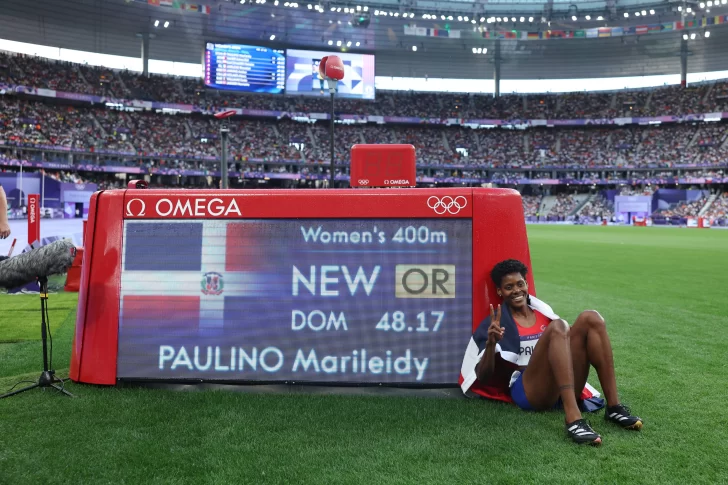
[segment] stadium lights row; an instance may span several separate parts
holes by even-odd
[[[646,16],[648,15],[648,11],[646,10],[640,10],[642,11],[638,11],[634,12],[635,17]],[[649,15],[654,15],[655,15],[655,11],[654,9],[650,9],[649,11]],[[630,15],[629,12],[624,12],[624,17],[628,19]]]
[[[389,12],[382,10],[375,10],[373,15],[380,16],[384,16],[399,17],[400,13],[399,12],[395,12],[389,11]],[[415,14],[410,12],[406,12],[401,14],[403,18],[414,18]]]
[[[714,1],[701,2],[698,6],[702,9],[706,8],[706,5],[708,9],[709,8],[713,6],[724,5],[728,4],[728,0],[716,0]]]
[[[354,44],[357,48],[358,47],[362,44],[360,42],[356,42],[355,44],[351,41],[346,41],[346,42],[339,40],[336,41],[332,40],[328,40],[328,45],[331,46],[335,43],[337,47],[342,47],[343,43],[344,45],[345,43],[346,47],[350,47]]]
[[[684,41],[685,40],[694,40],[698,37],[696,33],[689,33],[691,34],[684,33],[682,37]],[[710,31],[706,31],[702,34],[704,38],[709,38],[710,36]]]
[[[455,21],[473,23],[505,23],[509,22],[516,23],[533,23],[536,19],[532,16],[527,17],[523,16],[489,16],[471,17],[467,15],[457,15],[433,14],[423,13],[420,18],[428,20]],[[349,14],[369,12],[369,6],[356,5],[349,7],[332,6],[328,8],[330,12]],[[375,9],[373,13],[376,16],[386,16],[398,18],[415,18],[415,13]],[[655,9],[644,9],[633,12],[623,12],[624,18],[628,18],[632,15],[636,17],[656,16]],[[702,10],[709,7],[728,4],[728,0],[711,0],[698,4]],[[322,14],[326,12],[322,5],[309,3],[307,6],[308,10],[315,10]],[[240,4],[250,3],[261,4],[266,4],[267,0],[240,0]],[[298,2],[284,2],[283,7],[299,8]],[[696,15],[695,10],[689,6],[685,7],[686,12]],[[590,22],[593,17],[587,13],[582,19]],[[581,20],[578,16],[572,15],[571,20],[575,22]],[[595,21],[604,21],[603,15],[597,15]],[[279,6],[281,0],[273,0],[274,6]],[[547,18],[541,17],[540,22],[547,22]],[[678,6],[678,11],[683,12],[683,6]]]
[[[165,21],[163,25],[164,28],[168,28],[170,24],[170,22],[169,21]],[[154,25],[154,27],[159,27],[160,23],[160,20],[155,20]]]
[[[479,48],[473,47],[472,50],[473,54],[487,54],[488,49],[485,47],[477,47]]]

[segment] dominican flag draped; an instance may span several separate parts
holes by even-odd
[[[496,382],[485,384],[478,382],[475,369],[484,354],[487,341],[487,334],[491,321],[490,315],[478,327],[470,339],[462,364],[459,383],[466,396],[472,397],[480,396],[512,403],[511,394],[504,389],[504,383]],[[496,355],[515,367],[528,365],[531,355],[520,355],[521,342],[516,324],[507,305],[503,305],[500,325],[505,329],[504,337],[496,344]],[[599,398],[600,394],[597,390],[587,383],[581,395],[587,410],[592,411],[603,407],[603,401]],[[529,307],[541,313],[550,320],[555,320],[560,318],[549,305],[533,296],[529,296]],[[510,386],[518,376],[518,371],[515,371],[507,384]],[[536,345],[538,338],[531,342]]]

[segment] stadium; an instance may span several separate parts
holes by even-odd
[[[282,0],[72,0],[41,2],[5,0],[0,18],[0,483],[559,483],[727,483],[725,340],[717,336],[727,318],[728,193],[728,0],[532,0],[444,1],[408,0],[286,2]]]

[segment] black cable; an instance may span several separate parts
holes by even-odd
[[[10,392],[14,389],[19,385],[23,383],[27,383],[36,384],[36,381],[24,380],[22,380],[16,383],[16,384],[2,394],[6,394]]]

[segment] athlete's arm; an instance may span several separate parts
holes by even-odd
[[[0,238],[4,239],[10,236],[11,231],[8,223],[7,214],[7,201],[6,196],[4,190],[0,184]]]

